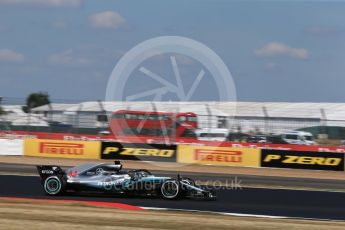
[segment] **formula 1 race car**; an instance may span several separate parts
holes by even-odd
[[[166,199],[193,198],[198,199],[213,200],[217,196],[212,192],[196,186],[194,180],[177,176],[177,178],[163,177],[153,176],[150,171],[143,169],[126,171],[122,169],[122,165],[119,161],[115,161],[115,164],[83,164],[64,171],[61,167],[48,165],[40,166],[36,166],[41,179],[41,183],[45,192],[49,195],[59,195],[70,192],[80,193],[85,192],[90,193],[105,193],[117,195],[151,196],[156,197],[162,197]]]

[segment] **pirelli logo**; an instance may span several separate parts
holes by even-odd
[[[199,161],[215,162],[242,163],[242,153],[241,151],[223,150],[215,150],[199,149],[195,149],[194,160]]]
[[[44,154],[52,154],[71,155],[83,155],[84,153],[84,144],[78,143],[65,143],[45,142],[41,142],[39,145],[39,153]]]
[[[262,150],[262,154],[261,165],[264,167],[292,168],[303,169],[328,170],[339,171],[344,171],[344,153],[320,152],[312,152],[294,151],[272,150]]]

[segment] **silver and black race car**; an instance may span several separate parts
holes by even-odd
[[[195,185],[194,179],[180,177],[179,174],[176,178],[153,176],[150,171],[143,169],[126,171],[122,169],[122,165],[118,160],[113,164],[84,164],[68,169],[65,172],[61,167],[49,165],[37,166],[38,172],[41,178],[41,183],[45,192],[49,195],[60,195],[66,193],[105,193],[117,195],[126,195],[143,196],[162,197],[166,199],[192,198],[210,200],[216,199],[215,193],[204,189]]]

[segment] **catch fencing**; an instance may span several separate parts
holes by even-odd
[[[29,109],[29,113],[24,113],[22,107],[25,103],[25,99],[11,98],[1,98],[0,105],[2,109],[0,115],[0,131],[19,131],[54,132],[89,134],[97,134],[103,131],[109,130],[109,124],[113,112],[120,110],[128,110],[160,112],[171,112],[175,113],[192,112],[197,114],[198,128],[206,130],[225,129],[232,133],[239,134],[262,135],[274,134],[297,130],[302,130],[310,132],[318,139],[337,139],[339,144],[339,140],[345,139],[345,104],[320,103],[272,103],[228,102],[109,102],[99,101],[81,102],[66,100],[55,100],[50,104],[35,108]]]

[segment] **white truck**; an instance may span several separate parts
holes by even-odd
[[[282,134],[282,139],[286,142],[290,144],[305,145],[315,145],[316,143],[314,140],[313,136],[310,132],[300,131],[289,131],[291,132],[286,132]]]
[[[226,141],[229,133],[229,130],[227,129],[213,128],[209,129],[207,128],[205,129],[199,129],[195,131],[196,137],[197,135],[198,140],[215,141]]]

